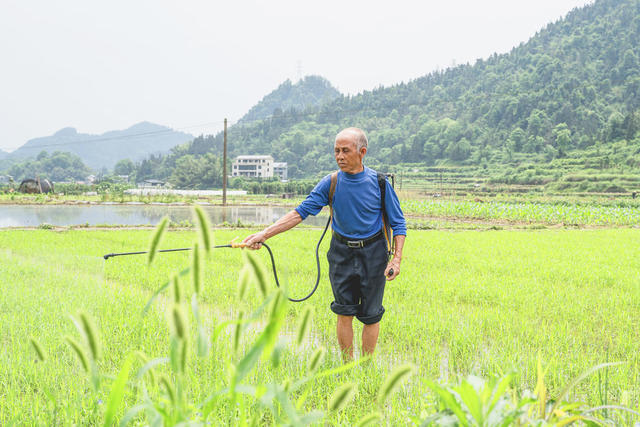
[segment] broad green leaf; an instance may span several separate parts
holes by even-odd
[[[130,371],[135,358],[135,354],[130,354],[125,360],[113,386],[109,395],[104,418],[104,426],[109,427],[113,424],[116,415],[123,400],[125,392],[125,388],[128,380]]]
[[[424,381],[430,389],[436,393],[443,403],[445,408],[451,410],[456,416],[462,425],[467,425],[468,423],[467,417],[464,411],[457,401],[456,397],[451,393],[434,382],[429,380]]]
[[[457,389],[459,395],[462,401],[466,406],[469,412],[479,425],[483,425],[484,421],[482,410],[482,403],[478,394],[476,390],[472,387],[470,383],[466,381],[463,381]]]

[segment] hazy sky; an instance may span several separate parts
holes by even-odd
[[[414,79],[435,70],[504,52],[527,40],[550,21],[555,21],[574,8],[592,2],[585,0],[421,0],[366,1],[328,0],[317,2],[287,0],[218,2],[199,0],[169,1],[1,0],[0,17],[0,148],[9,152],[34,137],[49,135],[64,127],[71,126],[86,134],[125,128],[145,120],[199,134],[218,131],[225,116],[232,122],[288,77],[296,82],[299,75],[318,74],[330,80],[342,93],[353,93]]]

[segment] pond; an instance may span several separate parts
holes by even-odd
[[[117,204],[109,205],[101,204],[99,205],[0,205],[0,228],[13,227],[34,227],[43,224],[48,224],[58,226],[81,225],[86,224],[90,226],[101,225],[156,225],[164,216],[168,216],[171,221],[178,223],[185,221],[195,222],[192,217],[191,206],[180,206],[145,204]],[[202,206],[210,218],[211,224],[233,223],[254,224],[261,225],[270,224],[292,209],[288,207],[256,206]],[[317,217],[309,216],[303,223],[315,226],[325,226],[328,216],[323,212]]]

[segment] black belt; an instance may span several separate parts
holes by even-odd
[[[351,248],[361,248],[378,240],[384,237],[382,231],[379,232],[372,236],[366,239],[360,240],[353,240],[340,235],[337,233],[333,232],[333,237],[337,240],[345,244]]]

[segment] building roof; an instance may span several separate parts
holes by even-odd
[[[237,159],[269,159],[273,160],[273,157],[270,155],[240,155],[242,156],[238,156]]]
[[[274,168],[281,167],[287,167],[287,162],[274,162],[273,165]]]

